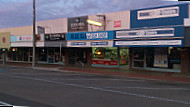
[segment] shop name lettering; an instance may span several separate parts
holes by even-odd
[[[172,30],[159,30],[157,31],[141,31],[135,32],[137,31],[133,32],[128,32],[124,34],[121,35],[117,34],[117,36],[127,35],[130,36],[141,36],[145,35],[143,36],[149,35],[153,35],[166,34],[173,34],[174,31]]]
[[[166,17],[170,17],[179,16],[179,7],[170,7],[172,8],[168,8],[156,9],[151,10],[139,11],[138,14],[138,19],[149,19],[153,18]]]
[[[83,22],[79,22],[81,23],[71,23],[71,28],[76,28],[85,26],[85,23]]]
[[[178,12],[178,10],[176,9],[172,9],[170,10],[161,10],[157,12],[150,12],[140,13],[140,16],[148,16],[161,15],[166,15],[177,14]]]
[[[71,34],[71,39],[93,39],[104,38],[104,39],[108,38],[108,33],[106,32],[103,32],[99,33],[85,33],[73,34],[75,33]]]
[[[102,32],[100,33],[86,33],[86,35],[87,39],[91,39],[104,38],[108,38],[108,33],[106,32]]]

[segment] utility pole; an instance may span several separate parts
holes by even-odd
[[[33,54],[32,67],[35,67],[35,54],[36,40],[36,32],[35,29],[36,31],[35,27],[35,23],[36,19],[34,18],[36,18],[35,13],[35,0],[33,0]]]

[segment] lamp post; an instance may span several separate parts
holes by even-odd
[[[35,13],[35,0],[33,0],[33,54],[32,67],[35,67],[35,54],[36,40],[36,35],[35,37],[36,32],[35,29],[36,31],[35,27],[35,23],[36,19],[34,18],[36,18]]]

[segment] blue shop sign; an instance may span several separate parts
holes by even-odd
[[[86,42],[73,42],[72,41],[71,46],[82,45],[86,45]]]
[[[91,46],[104,45],[108,45],[108,42],[91,42]]]
[[[114,41],[114,47],[171,47],[169,46],[174,47],[183,47],[184,45],[183,39],[178,39],[174,40],[132,40],[134,41],[120,40]]]
[[[68,42],[70,40],[109,40],[113,39],[113,36],[115,36],[115,31],[101,31],[97,32],[86,32],[72,33],[67,33],[67,38]]]
[[[184,18],[188,18],[188,4],[180,4],[178,5],[169,6],[165,6],[154,8],[145,9],[133,10],[131,11],[130,18],[131,19],[130,24],[131,28],[148,27],[161,26],[178,25],[183,25],[184,23]]]
[[[146,29],[142,29],[128,30],[116,31],[116,35],[115,39],[128,39],[143,38],[155,38],[168,37],[166,38],[170,37],[168,38],[173,37],[183,37],[184,35],[184,27],[169,27],[167,28],[160,28]]]

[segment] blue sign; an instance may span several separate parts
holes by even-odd
[[[67,33],[67,39],[68,41],[73,40],[109,40],[113,39],[113,36],[115,36],[115,31],[101,31],[97,32],[86,32],[72,33]]]
[[[188,18],[188,4],[178,4],[180,5],[166,6],[154,8],[145,9],[133,10],[131,11],[130,18],[131,19],[130,24],[131,28],[149,27],[161,26],[178,25],[183,25],[184,23],[184,18]]]
[[[80,45],[86,45],[86,42],[75,42],[71,43],[71,46]]]
[[[108,42],[91,42],[91,46],[104,45],[108,45]]]
[[[173,40],[133,40],[135,41],[131,40],[132,41],[128,40],[122,40],[114,41],[114,47],[170,47],[168,46],[175,47],[181,47],[185,44],[184,43],[182,39],[177,39]]]
[[[179,37],[183,37],[184,35],[184,27],[174,27],[162,28],[164,27],[160,28],[146,29],[142,29],[128,30],[116,31],[116,37],[113,38],[118,39],[128,39],[143,38],[159,38],[164,37],[164,38],[168,37],[166,38]]]

